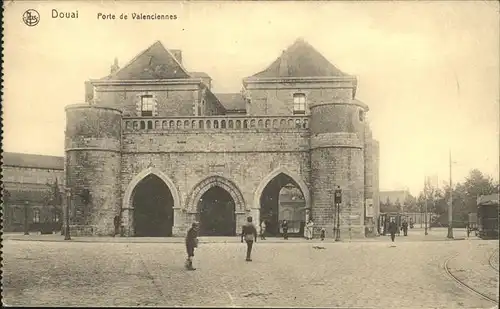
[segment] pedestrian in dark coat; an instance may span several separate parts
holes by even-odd
[[[391,220],[389,224],[389,225],[388,229],[391,236],[392,243],[395,239],[395,235],[398,231],[398,227],[396,223],[396,222],[393,221],[395,220]]]
[[[246,261],[252,261],[251,257],[251,253],[254,241],[255,242],[257,242],[257,230],[255,226],[253,225],[252,220],[253,222],[252,217],[248,217],[247,222],[242,228],[241,239],[241,243],[245,239],[247,246]]]
[[[193,262],[192,260],[194,256],[194,251],[198,246],[198,226],[199,226],[197,222],[193,222],[195,223],[192,223],[192,227],[189,229],[185,240],[187,253],[186,268],[186,269],[191,270],[195,270],[197,269],[193,267]]]
[[[283,231],[283,235],[284,239],[288,240],[288,224],[287,220],[283,220],[282,224],[281,225]]]
[[[408,224],[406,220],[404,222],[403,220],[402,227],[404,233],[404,236],[407,236],[408,234]]]

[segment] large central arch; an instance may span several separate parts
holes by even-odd
[[[195,185],[186,202],[186,206],[185,208],[187,212],[193,214],[198,212],[197,208],[199,199],[210,189],[216,186],[220,187],[227,191],[231,196],[235,203],[235,212],[246,212],[245,201],[242,194],[236,185],[231,181],[223,177],[216,175],[212,175],[199,182],[197,185]]]
[[[245,201],[243,195],[234,182],[217,175],[212,175],[204,179],[194,186],[186,201],[185,211],[192,216],[190,220],[196,220],[200,222],[200,236],[234,236],[241,225],[246,212]]]

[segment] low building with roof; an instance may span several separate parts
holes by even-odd
[[[4,152],[3,155],[2,175],[3,189],[3,224],[4,232],[19,232],[24,230],[25,219],[26,217],[30,230],[37,231],[41,223],[48,222],[54,223],[57,228],[62,222],[62,193],[64,181],[64,157],[20,153]]]

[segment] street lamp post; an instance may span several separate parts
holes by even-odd
[[[70,226],[69,222],[70,222],[69,218],[70,214],[71,193],[71,189],[70,188],[66,188],[66,218],[65,226],[66,224],[65,231],[65,236],[64,240],[71,240],[70,231]]]
[[[427,231],[428,221],[427,223],[428,215],[428,194],[427,196],[428,181],[427,177],[426,177],[424,185],[424,192],[425,202],[425,206],[424,217],[425,215],[424,222],[424,227],[425,225],[424,234],[427,235],[428,235],[428,229]]]
[[[450,196],[448,208],[448,233],[447,238],[451,239],[455,238],[453,236],[453,226],[452,228],[453,220],[453,204],[452,206],[453,201],[453,197],[452,178],[452,163],[451,154],[451,150],[450,148],[449,157],[449,171],[450,175],[449,179],[450,185]]]
[[[24,235],[29,235],[28,217],[28,207],[29,203],[30,202],[26,201],[24,203]]]
[[[340,241],[340,206],[342,199],[342,192],[339,186],[337,186],[337,189],[335,190],[335,194],[336,214],[336,230],[335,241]]]

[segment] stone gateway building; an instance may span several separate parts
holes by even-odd
[[[183,64],[181,50],[168,50],[158,41],[120,68],[116,59],[109,76],[86,82],[86,104],[66,106],[65,174],[66,184],[71,193],[70,231],[77,235],[110,235],[114,233],[114,219],[119,218],[125,236],[183,236],[193,221],[200,221],[201,235],[238,235],[249,214],[258,223],[266,219],[269,234],[280,234],[280,221],[288,219],[291,230],[300,235],[308,217],[315,221],[315,235],[325,226],[328,238],[333,236],[334,216],[333,194],[336,185],[343,189],[340,224],[342,237],[363,237],[371,233],[378,210],[378,142],[373,139],[366,118],[368,106],[356,99],[357,79],[339,70],[303,39],[298,39],[265,70],[244,79],[241,93],[219,94],[212,92],[210,76],[205,73],[188,71]],[[281,210],[279,200],[285,189],[289,191],[286,210]]]

